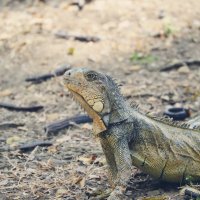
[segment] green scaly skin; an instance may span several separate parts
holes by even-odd
[[[75,98],[93,119],[93,123],[94,135],[98,137],[107,161],[109,176],[111,184],[115,189],[108,199],[126,199],[121,197],[125,187],[130,177],[132,165],[136,166],[144,172],[159,180],[169,182],[182,183],[186,181],[188,177],[194,181],[200,181],[200,128],[192,126],[193,122],[181,125],[165,119],[158,119],[142,113],[135,107],[129,105],[120,93],[117,85],[109,76],[84,68],[77,68],[66,72],[64,76],[64,84],[75,97]]]

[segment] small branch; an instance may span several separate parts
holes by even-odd
[[[43,74],[44,75],[33,76],[25,79],[26,82],[31,82],[35,84],[38,84],[48,80],[49,79],[50,79],[56,76],[62,76],[66,71],[70,69],[70,66],[68,65],[64,65],[60,67],[55,70],[51,73]]]
[[[63,31],[59,31],[55,33],[55,36],[58,38],[64,39],[68,39],[73,38],[71,39],[76,40],[82,42],[96,42],[100,41],[100,38],[95,36],[86,36],[78,35],[80,36],[73,35],[69,35],[65,32]]]
[[[4,108],[8,110],[14,111],[29,112],[37,112],[43,109],[45,107],[38,105],[39,106],[34,106],[22,107],[7,103],[1,102],[0,103],[0,108]]]
[[[26,125],[23,123],[17,123],[19,124],[12,122],[14,123],[10,122],[12,123],[7,122],[9,123],[1,123],[0,126],[0,130],[12,128],[16,128],[22,126]]]
[[[100,38],[95,36],[72,36],[74,40],[80,41],[83,42],[96,42],[100,41]]]
[[[49,141],[34,141],[36,142],[32,142],[30,143],[24,144],[19,147],[20,151],[25,152],[33,150],[34,148],[38,146],[43,147],[47,147],[53,145],[53,143]]]
[[[90,118],[86,115],[79,115],[81,116],[77,116],[70,118],[68,118],[54,122],[44,127],[44,129],[47,134],[52,133],[56,133],[71,126],[73,126],[73,124],[78,124],[87,123],[92,121],[91,118]]]
[[[169,71],[173,70],[178,69],[184,65],[187,65],[189,67],[196,66],[200,66],[200,60],[192,60],[190,61],[185,61],[172,64],[164,67],[159,70],[162,72]]]
[[[53,78],[55,76],[53,74],[49,73],[50,74],[46,74],[35,76],[30,77],[25,79],[26,82],[32,82],[36,84],[46,81],[49,79]]]

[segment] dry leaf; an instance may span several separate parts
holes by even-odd
[[[77,177],[73,177],[72,180],[72,184],[77,184],[81,187],[84,187],[85,186],[86,178],[84,177],[79,176]]]
[[[127,69],[131,72],[137,72],[141,70],[141,66],[137,65],[135,65],[130,67]]]
[[[85,185],[86,179],[84,176],[81,181],[80,180],[79,184],[82,189]]]
[[[72,180],[72,184],[77,184],[81,181],[83,177],[79,176],[77,177],[73,177]]]
[[[95,160],[96,159],[96,155],[92,155],[88,157],[81,156],[77,159],[83,163],[83,164],[88,165],[92,164]]]
[[[64,189],[65,188],[61,188],[57,190],[56,195],[57,198],[63,197],[64,195],[68,194],[68,190]]]

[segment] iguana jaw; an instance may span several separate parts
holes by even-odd
[[[69,88],[71,87],[67,84],[65,84],[69,91],[75,99],[88,114],[93,120],[93,131],[95,136],[97,136],[102,132],[103,132],[107,129],[102,119],[101,118],[96,111],[92,109],[81,95]]]

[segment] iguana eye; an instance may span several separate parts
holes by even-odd
[[[91,72],[87,73],[86,76],[87,80],[92,81],[96,80],[97,79],[97,75],[95,73]]]

